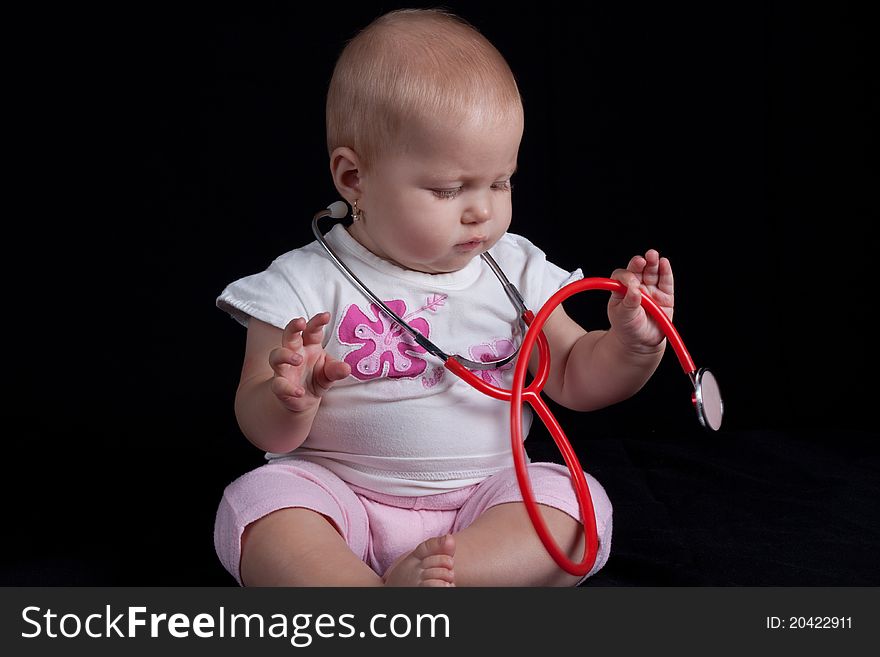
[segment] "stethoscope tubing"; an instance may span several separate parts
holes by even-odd
[[[477,363],[458,355],[448,355],[410,326],[369,290],[338,257],[324,239],[317,225],[318,219],[329,216],[343,218],[347,207],[344,203],[338,202],[313,215],[312,229],[319,243],[339,269],[359,291],[411,335],[421,347],[444,362],[444,366],[463,381],[482,393],[499,400],[510,402],[511,445],[517,479],[528,515],[542,543],[557,565],[571,574],[581,576],[588,574],[594,565],[598,549],[598,534],[594,507],[583,469],[562,428],[540,394],[549,377],[550,351],[543,327],[550,315],[562,301],[582,291],[598,289],[625,294],[627,289],[622,282],[608,278],[586,278],[566,285],[550,297],[536,315],[527,309],[521,296],[488,253],[481,255],[501,282],[508,296],[520,314],[520,320],[526,328],[522,343],[514,353],[498,361]],[[522,427],[522,405],[524,401],[532,407],[549,431],[569,470],[579,506],[584,532],[584,553],[580,562],[574,562],[559,547],[538,508],[528,474]],[[708,370],[698,371],[680,336],[669,318],[650,296],[642,292],[641,306],[658,323],[695,388],[694,401],[701,424],[715,430],[720,426],[721,406],[716,424],[704,417],[701,394],[703,376]],[[512,386],[509,391],[490,384],[473,372],[498,368],[516,359],[516,364]],[[530,384],[525,383],[531,351],[537,345],[538,367]]]
[[[511,390],[506,390],[489,384],[451,357],[444,363],[447,369],[481,392],[496,399],[510,402],[511,446],[515,471],[527,513],[543,545],[557,565],[572,575],[584,576],[592,570],[598,550],[598,532],[592,499],[582,466],[563,430],[540,394],[549,376],[550,352],[543,326],[557,306],[573,295],[583,291],[599,289],[626,294],[626,285],[614,279],[594,277],[573,282],[562,288],[549,298],[536,315],[527,310],[523,318],[528,327],[517,361]],[[541,514],[532,489],[527,467],[522,427],[522,405],[524,401],[532,407],[544,423],[557,446],[570,473],[579,505],[584,534],[584,554],[579,562],[573,561],[558,545]],[[642,307],[660,325],[686,373],[693,378],[696,367],[680,336],[669,318],[649,295],[642,293]],[[525,385],[530,355],[536,344],[538,349],[538,368],[529,386]]]

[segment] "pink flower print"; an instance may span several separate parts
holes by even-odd
[[[514,353],[515,349],[513,342],[509,339],[503,338],[492,340],[491,344],[483,343],[469,348],[469,356],[471,360],[478,362],[489,362],[502,359]],[[513,368],[514,360],[501,367],[489,370],[475,370],[474,373],[480,377],[486,382],[492,385],[501,386],[501,377],[500,372]]]
[[[423,388],[429,389],[437,385],[443,377],[444,373],[444,367],[434,367],[430,373],[425,375],[422,379]]]
[[[411,336],[395,323],[375,304],[370,304],[370,317],[353,303],[346,311],[338,328],[338,338],[342,344],[356,347],[342,359],[352,367],[352,375],[361,380],[368,380],[385,376],[391,378],[416,377],[426,370],[427,362],[417,355],[427,353],[424,348],[415,343]],[[405,316],[406,303],[401,300],[386,301],[388,307],[426,337],[430,335],[430,326],[424,318],[410,319],[421,310],[434,310],[445,302],[445,296],[429,299],[427,305]]]

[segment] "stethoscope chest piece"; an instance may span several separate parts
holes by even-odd
[[[705,428],[716,432],[722,424],[724,406],[717,380],[713,373],[708,368],[699,368],[693,376],[694,391],[693,400],[700,424]]]

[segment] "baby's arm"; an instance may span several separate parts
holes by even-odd
[[[345,363],[332,358],[322,347],[323,328],[330,320],[329,312],[313,316],[307,323],[302,317],[291,320],[283,331],[252,317],[248,324],[246,353],[235,401],[235,412],[242,432],[257,447],[268,452],[285,453],[296,449],[307,437],[324,393],[337,381],[349,375],[350,367]]]
[[[545,389],[548,395],[562,405],[577,410],[593,410],[607,406],[632,396],[644,385],[659,365],[665,349],[665,337],[662,331],[641,307],[641,293],[646,290],[671,319],[674,305],[673,278],[670,262],[651,249],[643,256],[634,256],[626,269],[617,269],[611,277],[626,284],[626,294],[613,293],[607,306],[611,328],[606,331],[585,331],[566,314],[561,306],[553,312],[544,327],[551,350],[551,373]],[[536,357],[532,356],[532,372],[536,365]]]

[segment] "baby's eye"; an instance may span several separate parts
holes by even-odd
[[[462,189],[461,187],[451,189],[437,189],[431,190],[436,197],[444,199],[452,199],[459,195]]]
[[[500,191],[510,191],[514,188],[510,180],[501,181],[497,182],[492,185],[493,189]]]

